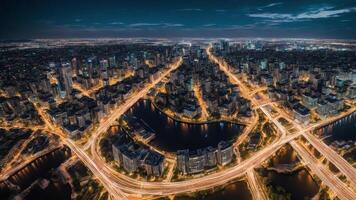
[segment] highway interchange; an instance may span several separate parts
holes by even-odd
[[[100,138],[116,120],[141,98],[145,96],[151,89],[165,77],[180,66],[183,61],[181,57],[177,59],[170,65],[168,70],[161,72],[159,78],[152,83],[146,84],[144,88],[139,91],[132,93],[126,101],[115,109],[105,118],[100,123],[98,128],[92,133],[90,138],[86,144],[80,145],[68,138],[63,130],[52,122],[43,107],[36,106],[48,129],[60,135],[64,144],[68,146],[78,157],[93,173],[104,186],[110,194],[112,199],[132,199],[146,197],[153,195],[157,195],[162,196],[187,192],[200,191],[224,184],[235,179],[240,178],[246,175],[253,180],[254,168],[258,166],[274,154],[279,148],[288,143],[293,147],[311,171],[315,174],[341,199],[356,199],[355,187],[356,173],[354,168],[344,159],[332,149],[319,139],[310,133],[311,131],[335,120],[347,114],[347,112],[341,116],[330,118],[320,122],[307,126],[299,124],[292,119],[277,108],[273,102],[260,102],[249,95],[249,90],[239,80],[236,75],[229,71],[227,63],[222,59],[215,56],[211,53],[211,46],[208,46],[207,51],[210,60],[218,65],[221,70],[225,72],[232,82],[238,85],[243,96],[249,98],[256,109],[261,109],[268,119],[275,124],[280,135],[276,141],[234,166],[218,172],[189,180],[177,182],[147,182],[134,179],[118,172],[105,162],[100,154],[99,147]],[[303,144],[296,140],[295,139],[303,135],[311,145],[322,154],[325,158],[336,166],[347,178],[351,182],[351,186],[347,185],[338,178],[328,169],[320,164],[318,160],[305,148]],[[277,119],[279,117],[272,117],[271,113],[266,109],[266,105],[270,105],[277,110],[279,114],[292,123],[299,130],[295,133],[291,133],[286,130]],[[260,187],[256,183],[252,183],[253,192],[261,192]],[[255,198],[265,199],[264,194],[257,194]]]

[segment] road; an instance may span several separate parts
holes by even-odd
[[[256,171],[255,173],[254,169],[248,169],[246,175],[247,179],[250,190],[254,200],[267,200],[268,198],[263,191],[262,186],[256,176]]]
[[[313,135],[309,132],[304,132],[303,135],[314,148],[322,154],[325,158],[336,166],[341,172],[341,173],[345,175],[352,184],[353,187],[356,188],[356,171],[352,165],[336,152],[331,148],[328,146],[318,138]]]
[[[322,164],[312,155],[311,155],[309,151],[305,149],[302,145],[295,141],[291,141],[290,143],[293,148],[303,160],[304,162],[311,170],[313,172],[321,179],[324,184],[328,186],[331,190],[335,192],[337,196],[341,199],[348,200],[352,200],[356,199],[356,194],[353,190],[348,187],[336,176]]]
[[[92,135],[89,141],[82,147],[81,147],[76,144],[70,139],[67,138],[63,130],[57,127],[49,118],[46,112],[38,106],[35,106],[39,113],[42,118],[46,124],[49,130],[59,134],[61,136],[62,140],[80,159],[92,172],[100,181],[108,191],[112,197],[119,199],[126,199],[127,195],[122,192],[119,187],[115,187],[114,182],[108,178],[112,175],[108,174],[104,174],[102,168],[103,166],[98,164],[95,159],[96,158],[92,159],[85,151],[87,149],[94,143],[100,134],[107,130],[112,124],[136,102],[141,98],[148,93],[148,91],[152,88],[173,70],[180,66],[182,62],[182,58],[180,57],[163,72],[158,79],[154,81],[139,92],[133,95],[122,105],[117,108],[111,115],[101,122],[99,126],[96,130]]]
[[[87,154],[77,145],[71,140],[67,138],[67,134],[60,128],[55,125],[50,119],[46,111],[39,106],[35,102],[31,101],[35,107],[38,112],[38,113],[44,122],[47,130],[56,134],[60,137],[62,142],[71,149],[72,153],[73,151],[89,169],[99,180],[103,185],[107,191],[117,199],[127,199],[127,196],[121,190],[115,189],[113,188],[112,183],[106,176],[103,176],[101,172],[96,165],[92,163],[91,160]]]
[[[140,181],[119,173],[110,167],[98,154],[99,150],[94,147],[98,147],[98,140],[91,146],[91,159],[85,159],[86,154],[82,149],[78,149],[78,153],[79,155],[83,154],[81,159],[88,160],[87,164],[92,165],[95,169],[94,170],[100,169],[104,176],[109,178],[112,183],[114,188],[121,190],[127,193],[134,194],[166,195],[203,190],[217,186],[245,175],[246,171],[255,167],[275,153],[282,146],[299,136],[305,131],[310,131],[313,127],[310,127],[304,130],[294,134],[288,134],[282,125],[270,115],[264,106],[260,106],[261,110],[281,129],[282,135],[275,143],[268,146],[255,154],[250,158],[245,160],[238,165],[216,173],[210,174],[203,177],[185,181],[177,182],[150,182]],[[98,131],[97,135],[99,135]]]
[[[86,89],[81,86],[80,83],[76,82],[73,83],[73,88],[78,90],[79,91],[84,95],[89,97],[93,95],[93,94],[105,86],[104,85],[101,79],[100,82],[96,85],[89,89]],[[124,75],[120,77],[110,78],[110,83],[108,84],[113,85],[117,83],[120,82],[125,79],[128,78],[134,74],[134,72],[130,71],[129,71],[124,74]]]
[[[36,153],[25,158],[27,159],[25,160],[19,164],[13,167],[9,170],[5,171],[2,172],[0,176],[0,182],[1,182],[5,180],[21,169],[23,168],[30,163],[39,158],[55,150],[60,148],[60,145],[56,145],[58,146],[52,146],[42,151]]]
[[[329,161],[337,167],[348,179],[351,183],[354,188],[356,188],[356,171],[353,166],[340,155],[327,145],[320,139],[315,136],[309,131],[306,131],[302,134],[306,140],[319,152]],[[344,117],[349,115],[356,110],[354,109],[356,108],[352,108],[348,110],[348,111],[336,116],[330,117],[318,123],[314,124],[311,125],[312,129],[326,125],[336,120]],[[279,108],[275,107],[274,108],[279,111],[280,114],[294,125],[298,130],[302,130],[306,128],[303,126],[297,123],[292,119],[285,113],[282,112]]]
[[[296,137],[300,136],[301,132],[295,134],[289,135],[258,152],[252,157],[242,162],[238,165],[219,172],[207,175],[196,179],[178,182],[150,182],[140,181],[119,173],[107,164],[98,154],[98,149],[91,151],[93,162],[98,166],[100,166],[101,171],[107,175],[112,181],[116,183],[117,187],[128,193],[140,194],[163,195],[175,194],[194,190],[195,191],[211,188],[243,176],[246,172],[246,170],[255,167],[272,155],[282,146],[292,140]]]
[[[293,124],[302,134],[313,146],[317,150],[339,169],[348,179],[352,183],[352,187],[355,188],[356,172],[352,165],[349,163],[332,149],[319,139],[310,133],[310,131],[327,124],[341,117],[349,114],[355,110],[353,107],[350,111],[334,117],[329,118],[318,123],[312,125],[308,127],[302,127],[302,125],[298,124],[292,119],[287,114],[282,116],[287,119],[293,123]],[[213,55],[211,51],[212,46],[210,45],[207,49],[207,53],[210,59],[219,65],[220,69],[225,72],[225,74],[239,86],[244,97],[251,99],[252,104],[258,104],[254,98],[248,98],[248,90],[246,86],[230,71],[227,63],[223,60]],[[268,118],[275,124],[282,134],[282,138],[283,138],[290,134],[279,121],[272,117],[270,113],[262,105],[261,109]],[[344,189],[348,190],[347,186],[343,185]],[[339,189],[341,188],[336,188],[330,187],[333,189]],[[280,111],[276,108],[279,112],[280,115],[282,115]],[[310,169],[314,170],[314,167]],[[329,181],[326,178],[325,181]],[[317,173],[321,175],[323,174]]]
[[[130,108],[141,98],[145,96],[151,88],[152,88],[171,72],[176,69],[181,65],[183,61],[182,57],[179,57],[174,63],[170,64],[168,69],[161,74],[160,77],[155,80],[151,83],[146,86],[141,91],[130,96],[130,98],[112,112],[107,118],[100,122],[99,127],[93,132],[91,137],[87,143],[85,144],[84,149],[88,149],[94,142],[94,141],[98,139],[98,136],[108,130],[109,128],[115,121],[117,119],[122,115]]]
[[[100,131],[93,135],[94,136],[91,147],[91,158],[86,158],[87,155],[83,149],[74,149],[79,152],[77,153],[82,160],[86,160],[86,164],[91,166],[93,171],[98,171],[100,170],[101,176],[109,178],[108,182],[112,182],[113,189],[117,189],[125,192],[125,193],[141,195],[167,195],[208,189],[236,179],[237,178],[244,176],[247,171],[259,165],[275,153],[280,147],[293,140],[305,132],[310,130],[317,126],[317,125],[307,128],[294,134],[287,133],[283,126],[269,114],[269,113],[263,106],[259,106],[269,119],[274,122],[281,131],[283,135],[276,142],[266,147],[252,156],[253,157],[247,159],[235,166],[216,173],[211,174],[198,178],[190,180],[178,182],[150,182],[140,181],[119,173],[112,168],[102,159],[98,153],[99,152],[98,145],[98,138]],[[101,126],[104,131],[109,127]],[[113,120],[117,118],[116,116]]]
[[[202,99],[202,95],[201,91],[202,92],[200,87],[199,80],[194,81],[196,82],[193,87],[193,90],[196,97],[199,105],[201,108],[202,114],[200,118],[200,120],[204,121],[205,120],[209,117],[209,114],[207,110],[207,106],[203,98]]]
[[[237,149],[238,147],[242,142],[246,141],[247,138],[250,132],[255,128],[257,124],[259,119],[259,115],[255,112],[254,111],[252,122],[245,127],[243,133],[241,133],[237,139],[234,144],[234,145]]]
[[[123,199],[130,198],[132,194],[137,195],[166,195],[204,190],[227,183],[243,176],[250,170],[259,165],[275,153],[278,149],[306,132],[318,126],[316,124],[303,129],[293,134],[289,133],[285,129],[277,120],[272,117],[264,105],[258,105],[258,102],[252,99],[252,103],[257,105],[278,128],[281,132],[281,137],[271,144],[259,151],[249,158],[234,166],[212,174],[190,180],[175,182],[149,182],[137,180],[129,177],[118,172],[106,163],[99,154],[99,143],[100,135],[106,131],[111,125],[137,101],[145,95],[153,86],[159,82],[174,69],[178,67],[182,61],[181,57],[170,69],[162,73],[158,79],[137,93],[133,94],[120,106],[116,109],[106,118],[102,121],[97,129],[92,133],[91,137],[84,146],[80,146],[64,136],[65,135],[61,129],[52,124],[48,117],[43,110],[39,109],[39,112],[49,128],[54,132],[60,133],[63,141],[93,173],[105,187],[113,198],[118,199]],[[231,79],[238,83],[237,77],[228,71],[226,67],[219,65]],[[240,88],[241,93],[248,98],[248,90],[242,85]],[[86,151],[90,149],[90,154]],[[323,123],[321,121],[319,125]]]

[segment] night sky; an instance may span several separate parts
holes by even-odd
[[[233,0],[131,0],[124,1],[120,0],[112,1],[70,0],[0,0],[0,7],[0,39],[62,38],[125,37],[246,37],[283,38],[323,38],[356,39],[356,0],[331,0],[327,1],[311,0],[303,0],[285,1],[277,0],[271,1],[251,0],[247,1]]]

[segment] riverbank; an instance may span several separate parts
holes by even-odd
[[[178,121],[168,116],[155,107],[149,100],[140,100],[130,108],[126,115],[134,116],[146,126],[150,132],[155,133],[155,138],[148,143],[165,152],[175,152],[184,149],[195,150],[201,148],[205,148],[209,146],[216,147],[220,141],[234,141],[242,133],[245,126],[238,124],[224,121],[204,123],[187,123]]]
[[[168,117],[178,122],[185,123],[200,125],[212,123],[226,122],[246,126],[246,124],[241,122],[237,120],[229,119],[211,119],[203,120],[203,121],[199,119],[186,118],[180,117],[174,114],[167,112],[154,103],[154,101],[150,99],[145,99],[146,101],[150,101],[151,104],[162,113],[166,115]]]

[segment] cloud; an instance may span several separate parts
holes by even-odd
[[[128,25],[131,27],[146,26],[157,26],[160,24],[156,23],[135,23]]]
[[[153,26],[168,27],[180,27],[184,26],[183,24],[175,23],[132,23],[134,24],[129,24],[130,27],[143,27],[147,26],[145,27]]]
[[[249,17],[259,18],[263,18],[274,19],[292,18],[294,17],[290,14],[286,14],[272,13],[261,13],[259,14],[248,14]]]
[[[194,11],[199,12],[203,10],[199,8],[186,8],[184,9],[179,9],[176,11]]]
[[[217,25],[212,23],[210,24],[205,24],[202,26],[206,27],[210,27],[215,26]]]
[[[219,12],[226,12],[226,10],[224,9],[217,9],[214,11]]]
[[[74,20],[76,22],[80,22],[84,20],[78,18]]]
[[[125,23],[121,22],[111,22],[108,24],[113,25],[123,25]]]
[[[301,19],[305,18],[306,19],[311,19],[324,18],[335,17],[339,17],[341,13],[342,14],[351,12],[356,11],[356,7],[341,9],[333,10],[329,10],[333,8],[331,7],[325,7],[327,8],[322,8],[315,11],[311,11],[302,13],[296,16],[297,18]]]
[[[256,9],[260,10],[263,10],[264,8],[268,8],[276,6],[283,4],[282,2],[274,2],[276,3],[271,3],[264,6],[259,7]]]
[[[266,24],[263,22],[253,22],[255,23],[244,24],[240,24],[230,25],[225,28],[229,29],[252,29],[258,27],[263,27],[260,25]]]
[[[163,23],[164,26],[176,27],[180,27],[184,26],[184,24],[176,23]]]
[[[356,7],[341,9],[336,9],[332,10],[333,7],[325,7],[316,10],[308,11],[297,14],[275,13],[259,13],[247,14],[247,16],[255,18],[261,18],[266,20],[264,21],[277,22],[291,22],[306,21],[314,19],[329,18],[334,17],[338,17],[342,14],[349,13],[355,11],[356,11]]]

